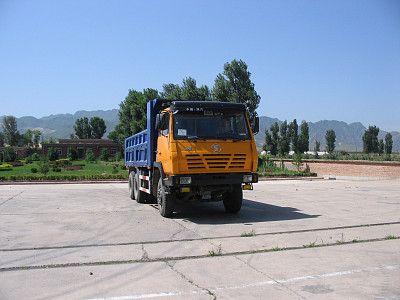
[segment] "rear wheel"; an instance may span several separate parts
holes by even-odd
[[[138,203],[145,203],[146,201],[147,194],[139,189],[140,185],[139,172],[137,172],[136,174],[135,172],[133,183],[134,197]]]
[[[242,204],[243,196],[243,192],[240,184],[232,186],[232,190],[228,192],[224,195],[223,202],[225,209],[226,213],[237,213],[240,211]]]
[[[157,191],[157,200],[161,216],[166,217],[171,217],[173,213],[174,207],[174,205],[172,197],[170,194],[166,194],[164,184],[163,186],[162,178],[160,177],[158,182]]]

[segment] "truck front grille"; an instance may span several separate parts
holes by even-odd
[[[202,154],[204,155],[198,154],[187,154],[186,157],[187,167],[189,170],[194,169],[207,169],[205,168],[214,169],[242,169],[245,167],[246,159],[246,154]]]

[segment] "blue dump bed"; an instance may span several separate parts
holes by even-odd
[[[149,167],[153,166],[154,158],[154,143],[156,138],[155,121],[156,114],[160,111],[161,107],[163,101],[156,99],[148,102],[147,105],[147,114],[146,129],[125,139],[125,165],[128,167]]]
[[[148,129],[145,130],[125,139],[125,165],[128,166],[139,167],[150,166],[148,148],[149,150],[149,140]]]

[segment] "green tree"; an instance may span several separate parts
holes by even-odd
[[[36,149],[37,148],[39,147],[40,139],[42,134],[40,130],[33,130],[33,137],[32,139],[33,145]]]
[[[85,160],[88,162],[95,162],[96,160],[96,158],[91,148],[88,148],[86,151]]]
[[[57,150],[51,147],[48,150],[47,156],[50,161],[54,161],[58,159],[59,157]]]
[[[29,129],[28,129],[20,136],[20,140],[19,144],[22,146],[26,146],[31,147],[33,146],[33,131]]]
[[[205,85],[198,87],[195,79],[191,77],[187,77],[182,81],[182,85],[174,84],[171,83],[163,85],[163,92],[161,93],[161,97],[170,100],[189,100],[198,101],[211,100],[211,96],[209,88]]]
[[[299,140],[298,133],[298,126],[297,121],[295,118],[289,125],[290,139],[292,147],[292,150],[296,153],[300,153],[299,149],[299,145],[298,138]]]
[[[101,139],[106,131],[106,127],[104,119],[101,118],[96,116],[97,117],[92,117],[89,122],[91,130],[91,138],[94,139]]]
[[[109,152],[107,148],[102,148],[100,154],[100,159],[103,161],[108,161],[110,156]]]
[[[378,152],[379,154],[383,154],[384,153],[385,145],[383,139],[380,139],[379,142],[379,147]]]
[[[265,129],[265,143],[263,147],[263,150],[268,151],[270,151],[272,143],[272,137],[268,129]]]
[[[125,100],[120,103],[119,116],[119,122],[113,131],[107,136],[114,141],[123,144],[125,138],[141,131],[145,129],[146,125],[146,103],[150,100],[158,98],[158,91],[153,89],[144,89],[143,92],[138,91],[134,90],[129,90],[128,94],[125,99]]]
[[[379,128],[375,126],[369,126],[367,130],[364,133],[362,138],[363,142],[363,152],[368,153],[379,153],[379,142],[378,140]]]
[[[307,122],[303,120],[300,126],[300,134],[298,142],[299,144],[299,152],[302,153],[309,151],[309,127]]]
[[[80,139],[90,139],[92,135],[91,128],[89,121],[90,120],[86,117],[84,117],[76,120],[74,127],[75,135]]]
[[[316,140],[315,143],[314,150],[315,154],[315,158],[318,158],[319,156],[318,152],[320,152],[320,142]]]
[[[67,158],[72,161],[73,161],[78,159],[78,155],[77,151],[73,148],[72,147],[68,147],[67,152]]]
[[[328,153],[332,153],[334,150],[335,149],[336,135],[334,130],[331,129],[326,131],[325,140],[326,138],[326,150]]]
[[[13,116],[5,116],[3,119],[2,123],[4,138],[4,142],[9,145],[12,146],[16,146],[18,143],[19,137],[19,133],[17,129],[17,122],[15,117]]]
[[[385,136],[385,153],[387,154],[391,154],[392,152],[393,142],[392,135],[391,133],[387,133]]]
[[[246,107],[249,113],[250,119],[251,121],[257,115],[256,110],[260,102],[260,97],[255,90],[254,85],[250,78],[251,74],[248,70],[248,66],[244,61],[236,59],[224,64],[224,70],[222,74],[217,74],[212,91],[212,96],[214,100],[228,102],[243,103]]]
[[[17,157],[17,155],[14,149],[10,146],[6,146],[3,150],[2,153],[3,161],[6,162],[12,162],[16,161]]]
[[[289,153],[290,149],[290,136],[289,129],[286,119],[285,121],[281,123],[279,133],[280,135],[278,145],[278,152],[280,156],[284,156]]]
[[[4,133],[2,132],[0,132],[0,147],[3,147],[4,145]]]
[[[279,126],[277,122],[273,123],[270,128],[270,133],[267,129],[266,132],[266,138],[265,143],[267,152],[268,151],[270,151],[271,155],[277,155],[278,151],[279,137]]]

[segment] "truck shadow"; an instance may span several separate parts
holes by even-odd
[[[173,218],[176,219],[185,219],[194,223],[201,224],[226,224],[249,223],[259,222],[280,221],[313,218],[319,217],[321,215],[313,215],[304,213],[293,207],[286,207],[273,205],[246,199],[243,199],[242,207],[239,213],[233,214],[225,213],[223,203],[221,202],[195,203],[191,203],[187,205],[181,205],[176,208],[176,212]]]

